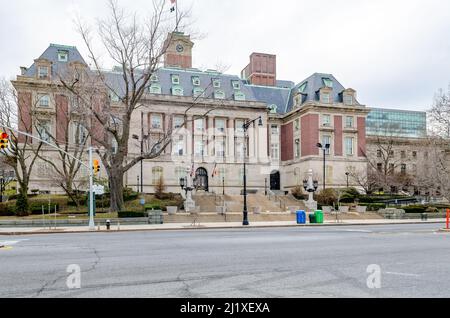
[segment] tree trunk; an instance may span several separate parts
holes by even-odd
[[[109,177],[110,189],[110,212],[121,212],[124,206],[123,191],[123,179],[124,173],[122,168],[119,167],[108,173]]]

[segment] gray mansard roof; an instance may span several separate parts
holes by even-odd
[[[45,59],[52,62],[52,67],[51,74],[54,75],[58,72],[58,69],[64,68],[67,63],[74,62],[79,62],[85,64],[86,63],[76,47],[72,46],[68,46],[55,44],[51,44],[38,59]],[[64,51],[68,52],[68,62],[60,62],[58,59],[58,51]],[[25,76],[29,76],[31,77],[35,76],[37,71],[35,63],[33,63],[32,66],[27,69]]]
[[[332,83],[332,97],[334,102],[342,102],[342,98],[341,94],[345,89],[336,79],[332,74],[316,73],[296,85],[291,81],[278,80],[275,87],[252,85],[246,81],[235,75],[224,74],[214,71],[201,71],[197,69],[162,68],[157,71],[158,79],[156,83],[161,86],[161,94],[166,95],[172,95],[172,89],[176,86],[182,88],[184,96],[193,96],[195,87],[199,87],[203,89],[205,98],[214,98],[214,92],[219,90],[224,92],[226,100],[233,100],[235,93],[239,92],[245,95],[245,101],[257,101],[266,103],[268,108],[272,108],[276,106],[276,113],[281,115],[292,111],[294,103],[293,98],[298,92],[303,93],[303,101],[319,101],[318,91],[325,86],[324,78]],[[49,60],[52,64],[52,75],[56,74],[59,69],[63,69],[69,62],[75,62],[86,63],[76,47],[51,44],[39,58]],[[124,93],[122,76],[119,69],[105,73],[110,84],[114,89],[116,93],[120,95]],[[68,62],[61,62],[58,59],[58,52],[62,50],[68,52]],[[36,66],[34,63],[23,75],[32,77],[36,75]],[[172,82],[172,75],[178,75],[179,79],[179,84],[175,86]],[[220,88],[214,88],[212,83],[215,79],[220,80]],[[197,77],[200,81],[200,86],[195,86],[193,82],[193,77]],[[233,82],[239,82],[241,86],[237,89],[233,86]]]

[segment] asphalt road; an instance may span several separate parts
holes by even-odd
[[[166,297],[188,298],[205,297],[381,297],[450,297],[450,234],[436,232],[438,224],[400,225],[306,228],[287,228],[150,232],[67,234],[24,236],[16,237],[0,236],[0,243],[10,247],[0,249],[0,298],[25,297]],[[81,289],[69,289],[66,284],[69,274],[66,267],[75,263],[81,267]],[[371,263],[380,267],[380,288],[369,289],[367,282],[370,274],[366,270]]]

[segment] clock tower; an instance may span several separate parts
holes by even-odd
[[[166,52],[164,56],[164,67],[171,67],[192,68],[192,50],[194,43],[190,40],[190,36],[186,35],[182,32],[174,32],[169,34],[165,42]]]

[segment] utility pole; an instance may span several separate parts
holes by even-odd
[[[90,199],[89,210],[89,230],[91,231],[95,231],[94,213],[94,209],[93,204],[94,204],[93,193],[94,195],[93,188],[93,178],[94,174],[93,163],[93,149],[91,145],[89,148],[89,188],[90,186],[89,193]]]

